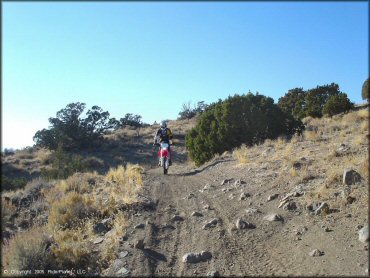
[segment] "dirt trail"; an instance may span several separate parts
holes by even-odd
[[[141,212],[130,218],[129,239],[123,247],[131,250],[132,256],[127,257],[127,264],[133,276],[205,276],[209,271],[216,270],[223,276],[288,275],[364,275],[368,263],[367,252],[364,248],[364,244],[358,241],[355,227],[355,223],[362,223],[363,219],[347,218],[342,215],[312,216],[300,211],[287,211],[277,208],[279,200],[267,201],[267,197],[271,192],[286,193],[284,188],[275,189],[266,182],[273,176],[268,170],[258,173],[252,171],[240,170],[233,160],[229,158],[215,162],[203,168],[191,170],[184,165],[175,165],[169,169],[171,174],[164,176],[160,168],[148,170],[144,176],[144,195],[149,196],[157,203],[156,210]],[[181,258],[188,252],[199,252],[204,250],[212,253],[212,259],[194,264],[185,264]],[[238,230],[234,228],[238,217],[250,222],[257,228]],[[273,212],[278,213],[284,217],[284,222],[270,222],[263,220],[263,216]],[[134,249],[132,243],[137,239],[145,239],[145,250]],[[307,254],[317,248],[324,251],[326,255],[318,257],[312,257]],[[203,225],[216,217],[219,221],[215,227],[203,229]],[[247,208],[258,208],[259,212],[252,214],[245,213]],[[241,201],[239,196],[244,192],[248,192],[251,196]],[[132,228],[139,223],[146,223],[144,230]],[[181,216],[184,221],[172,221],[175,215]],[[331,232],[324,232],[323,226],[332,228]],[[201,213],[203,216],[191,216],[194,211]],[[233,178],[230,182],[221,185],[223,180]],[[239,178],[242,183],[238,183]]]

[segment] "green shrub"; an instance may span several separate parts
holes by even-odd
[[[334,83],[329,84],[331,85],[316,86],[318,87],[305,91],[301,88],[296,88],[288,91],[283,97],[279,98],[278,102],[278,106],[284,111],[292,115],[297,119],[301,119],[308,116],[316,118],[322,117],[323,113],[323,109],[330,97],[335,96],[343,93],[339,89],[339,85]]]
[[[330,96],[328,99],[323,108],[323,114],[325,114],[329,116],[332,116],[340,113],[349,111],[350,110],[354,107],[354,104],[350,102],[350,101],[345,93],[339,93],[341,94]]]
[[[364,83],[362,87],[362,99],[367,100],[369,100],[370,99],[369,84],[369,77]]]
[[[296,132],[300,133],[304,129],[302,122],[293,118],[292,116],[284,112],[274,103],[272,98],[267,97],[257,94],[248,93],[247,95],[237,95],[230,97],[224,101],[220,100],[216,103],[211,104],[201,115],[197,124],[186,136],[186,146],[189,151],[190,157],[198,166],[209,160],[216,154],[221,154],[226,151],[230,151],[235,148],[243,144],[248,146],[262,142],[266,139],[274,139],[281,135],[291,135]]]
[[[6,191],[15,190],[19,189],[24,188],[27,183],[27,179],[23,178],[10,178],[2,174],[1,181],[1,191]]]
[[[112,122],[109,118],[109,112],[102,110],[99,106],[94,106],[89,110],[87,111],[85,119],[80,117],[85,108],[85,104],[78,102],[69,104],[63,109],[57,112],[56,118],[49,118],[50,128],[37,131],[33,138],[37,147],[44,147],[51,150],[57,149],[59,145],[63,145],[65,150],[76,150],[94,147],[100,144],[103,139],[103,135],[108,129],[112,128]]]
[[[65,152],[62,146],[59,146],[58,148],[52,156],[52,168],[45,168],[41,169],[41,176],[47,179],[64,179],[68,177],[77,172],[83,172],[88,170],[86,164],[85,164],[82,156]]]

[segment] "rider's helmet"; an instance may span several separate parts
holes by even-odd
[[[161,128],[166,128],[167,126],[167,125],[166,121],[162,121],[161,124]]]

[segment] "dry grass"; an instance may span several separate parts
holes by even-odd
[[[8,242],[10,243],[4,246],[2,260],[2,266],[7,269],[22,270],[44,270],[51,269],[55,266],[54,261],[48,249],[50,243],[50,239],[43,231],[43,227],[35,227],[25,232],[19,233]]]
[[[60,181],[58,185],[64,192],[75,191],[82,194],[86,193],[90,193],[95,186],[98,178],[98,176],[97,172],[92,172],[94,173],[76,173],[65,180]]]
[[[106,180],[112,184],[109,188],[109,193],[115,203],[120,203],[123,201],[126,203],[132,203],[136,200],[136,196],[137,192],[141,187],[143,183],[142,178],[142,173],[144,169],[138,165],[128,164],[125,169],[123,166],[119,166],[115,169],[110,169],[106,176]]]
[[[52,205],[49,212],[48,222],[49,228],[53,231],[66,228],[70,228],[78,225],[86,219],[86,218],[93,217],[93,215],[97,213],[97,210],[95,206],[94,200],[92,196],[82,195],[73,191],[68,193],[59,200],[55,201]]]
[[[249,150],[250,149],[243,144],[241,147],[234,150],[233,149],[232,155],[239,163],[240,164],[245,164],[249,162],[248,154]]]
[[[305,130],[303,134],[305,139],[308,140],[312,141],[316,141],[317,140],[319,136],[317,131],[313,130]]]
[[[75,267],[85,268],[90,265],[94,255],[92,251],[93,247],[93,244],[90,240],[88,234],[92,235],[92,231],[90,229],[86,229],[86,225],[81,226],[76,228],[63,230],[61,229],[56,230],[53,234],[54,244],[51,249],[52,254],[54,255],[57,263],[60,267],[68,268]]]

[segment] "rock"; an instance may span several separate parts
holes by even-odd
[[[369,228],[367,224],[366,226],[364,226],[361,230],[360,229],[358,233],[359,235],[359,240],[364,243],[368,241],[369,241]]]
[[[2,233],[2,240],[5,241],[6,241],[15,235],[14,232],[8,229],[5,229]]]
[[[245,184],[245,181],[240,180],[242,179],[238,179],[234,182],[234,186],[240,186],[241,184]]]
[[[204,215],[199,212],[195,211],[193,212],[192,212],[191,216],[196,217],[200,217]]]
[[[163,230],[167,229],[172,230],[177,229],[172,225],[167,223],[163,225],[162,228]]]
[[[184,221],[184,218],[182,216],[178,215],[174,215],[171,220],[174,222]]]
[[[104,240],[104,238],[102,237],[97,237],[99,238],[95,239],[93,243],[95,244],[99,244],[103,242]]]
[[[128,251],[123,251],[121,252],[120,252],[118,256],[120,259],[124,258],[128,255]]]
[[[361,178],[360,174],[355,171],[351,169],[345,169],[343,175],[343,184],[348,185],[350,185],[355,184],[355,183],[360,181],[361,179]]]
[[[292,198],[295,192],[291,192],[287,194],[281,199],[281,201],[285,201],[289,199],[291,196]]]
[[[94,224],[93,230],[95,234],[99,234],[108,232],[110,230],[106,225],[101,222],[99,224],[98,222],[95,226]]]
[[[240,230],[241,229],[254,229],[256,226],[255,225],[245,221],[239,218],[238,220],[237,218],[236,224],[236,228]]]
[[[240,199],[240,200],[244,200],[251,196],[249,193],[245,192],[243,192],[242,194],[241,192]]]
[[[263,219],[267,221],[283,221],[283,217],[277,214],[268,214],[270,215],[266,215]]]
[[[314,214],[317,215],[321,213],[322,212],[328,213],[329,209],[329,205],[325,202],[324,202],[315,210]]]
[[[113,274],[118,272],[122,267],[123,269],[124,262],[123,260],[117,259],[116,259],[109,268],[109,270],[108,274],[113,275]]]
[[[130,271],[124,267],[123,267],[117,271],[116,274],[119,275],[126,275],[130,273]]]
[[[207,210],[210,210],[211,209],[209,205],[205,205],[203,208]]]
[[[320,202],[314,202],[306,206],[306,209],[310,211],[316,211],[318,207],[319,208],[321,204]]]
[[[142,239],[138,239],[140,240],[136,240],[134,244],[134,248],[139,249],[144,249],[144,240]]]
[[[252,214],[261,213],[261,211],[257,208],[248,208],[250,209],[246,209],[246,213],[252,215]]]
[[[229,183],[234,179],[232,178],[228,179],[224,179],[221,183],[221,185],[226,185],[224,184]]]
[[[207,273],[207,277],[219,277],[219,272],[217,271],[210,271]]]
[[[296,210],[297,208],[296,203],[292,201],[288,202],[283,206],[284,211],[285,210]]]
[[[321,251],[317,249],[312,250],[309,254],[310,256],[315,257],[321,256],[324,255],[324,252]]]
[[[289,200],[290,199],[286,199],[286,200],[281,201],[278,206],[278,208],[280,208],[286,204]]]
[[[204,225],[202,229],[206,230],[204,229],[206,229],[215,227],[219,221],[217,218],[215,218],[213,219]]]
[[[189,199],[196,197],[195,196],[195,194],[193,193],[188,193],[190,194],[186,197],[184,198]]]
[[[23,229],[26,229],[30,227],[30,225],[29,221],[28,221],[24,219],[24,220],[21,221],[18,226]]]
[[[138,224],[133,228],[138,229],[142,229],[146,226],[145,225],[144,223],[139,223],[141,224]]]
[[[278,194],[274,194],[270,195],[267,199],[267,201],[271,201],[275,199],[280,195]]]
[[[351,196],[347,196],[346,200],[346,204],[351,204],[357,199]]]
[[[301,169],[302,165],[303,164],[297,161],[293,163],[292,167],[297,170]]]
[[[184,255],[182,259],[184,263],[197,263],[202,261],[206,261],[212,258],[212,254],[210,252],[206,251],[203,251],[199,253],[188,253]]]
[[[211,189],[211,188],[215,186],[208,184],[206,184],[203,189],[204,191],[207,190]]]

